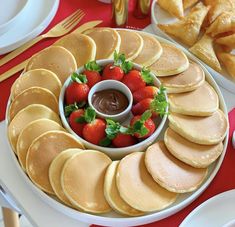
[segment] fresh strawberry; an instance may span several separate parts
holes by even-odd
[[[130,89],[132,93],[140,89],[145,87],[147,83],[148,84],[152,84],[153,83],[153,79],[150,74],[150,71],[143,68],[141,72],[137,70],[132,70],[124,76],[122,82]]]
[[[70,114],[69,119],[69,124],[72,129],[77,135],[82,136],[82,132],[84,127],[86,123],[79,123],[77,122],[77,118],[79,118],[84,115],[84,111],[83,109],[79,109],[74,111]]]
[[[131,110],[133,115],[140,115],[144,113],[145,111],[150,109],[151,104],[153,100],[154,99],[148,98],[142,100],[141,101],[134,105],[133,106]]]
[[[141,88],[134,92],[133,95],[133,99],[134,103],[137,103],[147,98],[149,98],[153,99],[155,95],[156,95],[158,90],[157,87],[153,86],[147,86],[142,88]]]
[[[132,63],[125,60],[125,55],[123,54],[117,54],[117,52],[115,52],[114,55],[114,63],[113,63],[106,65],[103,71],[102,78],[102,80],[116,80],[121,81],[125,73],[129,72],[129,70],[131,70],[133,65]]]
[[[135,137],[139,138],[144,139],[152,135],[156,128],[156,127],[152,119],[150,118],[152,114],[151,115],[151,111],[145,111],[142,115],[138,115],[133,117],[131,120],[130,124],[134,133]]]
[[[113,138],[112,143],[114,146],[119,148],[120,147],[126,147],[131,146],[137,143],[138,142],[136,138],[133,136],[128,134],[118,133],[114,139]]]
[[[74,73],[73,73],[71,77],[72,82],[69,85],[66,89],[65,94],[66,105],[82,102],[86,102],[88,97],[89,90],[90,90],[87,84],[86,85],[87,80],[85,75]]]
[[[101,77],[100,72],[102,70],[100,66],[95,62],[97,61],[91,61],[84,65],[85,71],[83,71],[83,74],[85,74],[88,82],[87,81],[87,85],[89,86],[90,89],[92,87],[97,83],[101,81]]]

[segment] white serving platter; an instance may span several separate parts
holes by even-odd
[[[173,23],[178,20],[177,19],[172,17],[171,15],[164,10],[157,4],[157,0],[153,0],[153,2],[151,8],[151,19],[152,27],[155,33],[160,36],[180,45],[188,51],[188,47],[184,44],[178,40],[175,39],[167,34],[159,28],[158,29],[157,23],[162,24]],[[225,69],[220,73],[216,71],[209,66],[198,58],[196,57],[198,61],[200,61],[207,69],[211,74],[218,84],[224,88],[235,94],[235,80],[232,79],[225,70]]]
[[[38,1],[34,0],[28,0],[22,12],[17,20],[5,33],[0,36],[0,54],[4,54],[13,50],[40,34],[49,24],[54,17],[57,11],[59,4],[59,0],[42,0]],[[6,0],[1,1],[7,2]]]
[[[224,140],[224,148],[222,153],[220,157],[209,168],[208,174],[206,178],[200,187],[195,191],[190,193],[186,193],[178,196],[176,202],[169,207],[161,211],[148,214],[138,217],[125,217],[118,214],[114,212],[109,213],[100,215],[96,215],[80,212],[66,206],[59,202],[54,198],[50,196],[43,192],[33,184],[22,169],[8,142],[9,150],[9,155],[12,161],[17,168],[17,172],[20,174],[21,179],[27,187],[31,189],[35,194],[35,196],[39,196],[43,202],[47,203],[50,206],[60,212],[70,217],[79,221],[91,224],[95,224],[107,226],[122,227],[132,226],[136,226],[140,225],[154,222],[170,216],[176,213],[184,208],[191,203],[202,194],[205,189],[209,186],[211,182],[214,178],[219,170],[225,155],[228,142],[228,130],[227,134]],[[212,86],[218,94],[220,103],[220,108],[225,114],[227,118],[228,114],[224,99],[217,84],[216,83],[213,78],[202,64],[190,53],[180,46],[160,37],[152,35],[161,42],[172,44],[183,50],[189,59],[196,62],[201,65],[205,73],[206,79]],[[6,115],[7,116],[9,106],[10,102],[10,98],[9,98]],[[163,137],[163,133],[165,130],[164,128],[159,138],[162,139]],[[7,131],[8,122],[6,117],[6,126],[5,130]]]

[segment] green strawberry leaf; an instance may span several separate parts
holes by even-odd
[[[86,70],[93,71],[101,72],[102,69],[100,65],[97,64],[95,60],[93,61],[91,61],[85,64],[84,67]]]
[[[79,108],[76,102],[74,104],[66,105],[65,108],[65,116],[67,117],[74,111],[78,109],[79,109]]]
[[[89,123],[95,120],[96,116],[96,113],[94,109],[90,107],[88,107],[85,111],[84,115],[85,121]]]
[[[141,134],[139,135],[144,136],[148,134],[149,131],[145,126],[144,124],[145,122],[146,121],[138,120],[134,123],[133,128],[133,132],[136,133]]]
[[[106,137],[100,141],[99,144],[100,146],[107,147],[111,144],[111,139],[110,139]]]
[[[133,67],[133,63],[130,61],[126,61],[125,56],[124,54],[118,54],[115,50],[114,55],[114,65],[120,67],[121,67],[124,72],[124,73],[128,73]]]
[[[144,81],[148,84],[153,84],[153,78],[150,73],[150,70],[149,70],[144,67],[141,71],[141,76]]]
[[[122,66],[122,68],[125,74],[126,73],[127,74],[131,69],[132,71],[133,65],[134,64],[130,61],[125,61]]]
[[[76,118],[75,121],[77,123],[86,123],[85,117],[83,116]]]
[[[152,115],[152,114],[150,110],[146,110],[141,116],[141,121],[145,121],[144,122],[149,119]]]
[[[115,138],[118,133],[120,132],[120,128],[121,126],[119,122],[116,122],[110,119],[106,119],[106,127],[105,131],[108,139],[109,138],[111,140]]]
[[[87,79],[85,75],[76,73],[77,72],[73,72],[71,76],[71,80],[74,82],[81,83],[79,84],[86,83],[87,83]]]

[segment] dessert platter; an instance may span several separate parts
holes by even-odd
[[[18,168],[24,182],[49,205],[73,218],[84,222],[109,226],[125,226],[145,224],[165,218],[184,208],[199,196],[207,187],[216,175],[224,158],[228,139],[228,127],[227,110],[221,92],[212,77],[193,55],[169,41],[147,33],[125,29],[93,28],[82,34],[68,34],[49,47],[32,56],[21,75],[12,86],[6,116],[6,130],[12,159]]]
[[[162,0],[153,2],[151,11],[152,21],[152,26],[155,32],[161,36],[181,45],[195,55],[206,67],[219,84],[234,94],[235,88],[235,84],[234,80],[235,76],[235,70],[234,66],[235,60],[234,52],[235,34],[234,35],[235,28],[234,24],[235,18],[235,4],[233,0],[211,1],[188,0],[178,1],[169,1]]]

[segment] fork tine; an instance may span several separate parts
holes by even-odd
[[[83,11],[79,11],[76,15],[72,16],[74,17],[72,18],[68,21],[62,24],[64,25],[61,26],[67,27],[71,22],[75,20],[79,17],[80,17],[80,14],[81,16],[84,12]]]
[[[75,17],[77,17],[75,16],[81,12],[83,11],[80,9],[77,10],[69,16],[65,18],[65,19],[60,22],[61,24],[62,25],[63,25],[71,20]]]
[[[83,14],[78,15],[75,19],[64,26],[64,28],[69,29],[71,29],[77,25],[85,15],[85,13],[81,13]]]

